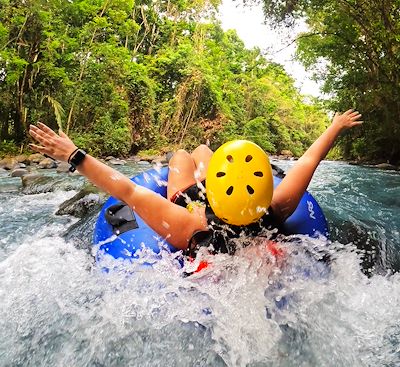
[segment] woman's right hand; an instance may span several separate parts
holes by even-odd
[[[30,147],[34,150],[42,154],[45,154],[49,156],[54,159],[67,162],[71,155],[77,148],[70,138],[60,130],[59,134],[56,133],[51,129],[42,123],[38,123],[38,126],[30,125],[29,134],[41,145],[31,144],[30,143]]]

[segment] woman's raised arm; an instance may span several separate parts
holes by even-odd
[[[299,203],[310,182],[315,171],[319,164],[325,157],[342,131],[362,124],[361,115],[358,111],[351,109],[342,114],[336,113],[330,126],[325,131],[308,149],[296,163],[293,168],[289,170],[286,176],[274,191],[271,206],[274,213],[278,220],[283,221],[287,219],[295,210]]]
[[[127,177],[91,156],[87,155],[80,165],[76,169],[95,185],[104,191],[129,205],[149,226],[163,238],[167,239],[172,245],[180,249],[186,249],[189,241],[195,231],[206,229],[207,225],[204,213],[197,211],[191,213],[187,210],[169,201],[160,195],[146,188],[134,183]],[[49,156],[60,161],[67,161],[77,149],[75,145],[63,131],[58,134],[44,124],[39,123],[38,127],[30,125],[30,134],[41,145],[30,144],[33,150]]]

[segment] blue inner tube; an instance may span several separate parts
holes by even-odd
[[[113,197],[110,197],[103,206],[96,223],[94,233],[94,244],[99,246],[98,258],[104,254],[108,254],[117,259],[133,259],[138,258],[137,251],[145,248],[150,249],[157,254],[161,251],[161,248],[166,246],[172,252],[178,251],[173,246],[168,243],[155,232],[132,210]],[[313,237],[317,237],[322,235],[328,238],[329,234],[328,224],[320,206],[310,193],[306,192],[303,196],[298,206],[295,211],[284,223],[282,227],[282,231],[284,235],[296,234],[307,235]],[[166,184],[168,176],[168,167],[164,167],[160,169],[152,169],[136,176],[130,180],[153,191],[165,197],[167,196],[167,189]],[[283,175],[278,171],[274,177],[274,187],[278,186],[282,179]]]

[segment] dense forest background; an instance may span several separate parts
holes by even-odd
[[[144,0],[0,0],[0,152],[16,153],[28,143],[27,130],[30,123],[42,120],[54,128],[60,127],[71,136],[78,145],[95,155],[128,155],[142,150],[153,151],[173,150],[178,147],[191,148],[208,140],[213,148],[232,138],[250,138],[272,154],[288,149],[298,156],[321,133],[328,123],[327,110],[342,110],[356,106],[364,115],[366,121],[362,128],[345,137],[335,152],[337,157],[399,161],[399,51],[400,33],[398,4],[387,1],[336,1],[318,0],[264,1],[265,18],[276,26],[290,27],[299,19],[306,19],[311,31],[298,37],[298,57],[308,67],[319,66],[324,59],[324,69],[315,76],[325,81],[324,90],[333,97],[324,103],[301,96],[294,86],[294,82],[281,66],[269,61],[258,49],[247,50],[234,31],[225,32],[214,18],[220,1],[194,0]]]
[[[400,0],[262,0],[266,17],[273,26],[291,27],[299,21],[306,21],[309,31],[299,36],[297,40],[297,56],[306,67],[314,70],[316,79],[323,81],[323,91],[332,96],[326,105],[332,110],[342,110],[350,105],[362,112],[364,121],[362,128],[355,130],[340,142],[345,157],[400,163]]]

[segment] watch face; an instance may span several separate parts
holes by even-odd
[[[77,166],[82,162],[86,155],[86,154],[87,153],[82,150],[78,150],[72,158],[71,157],[70,163],[75,166]]]

